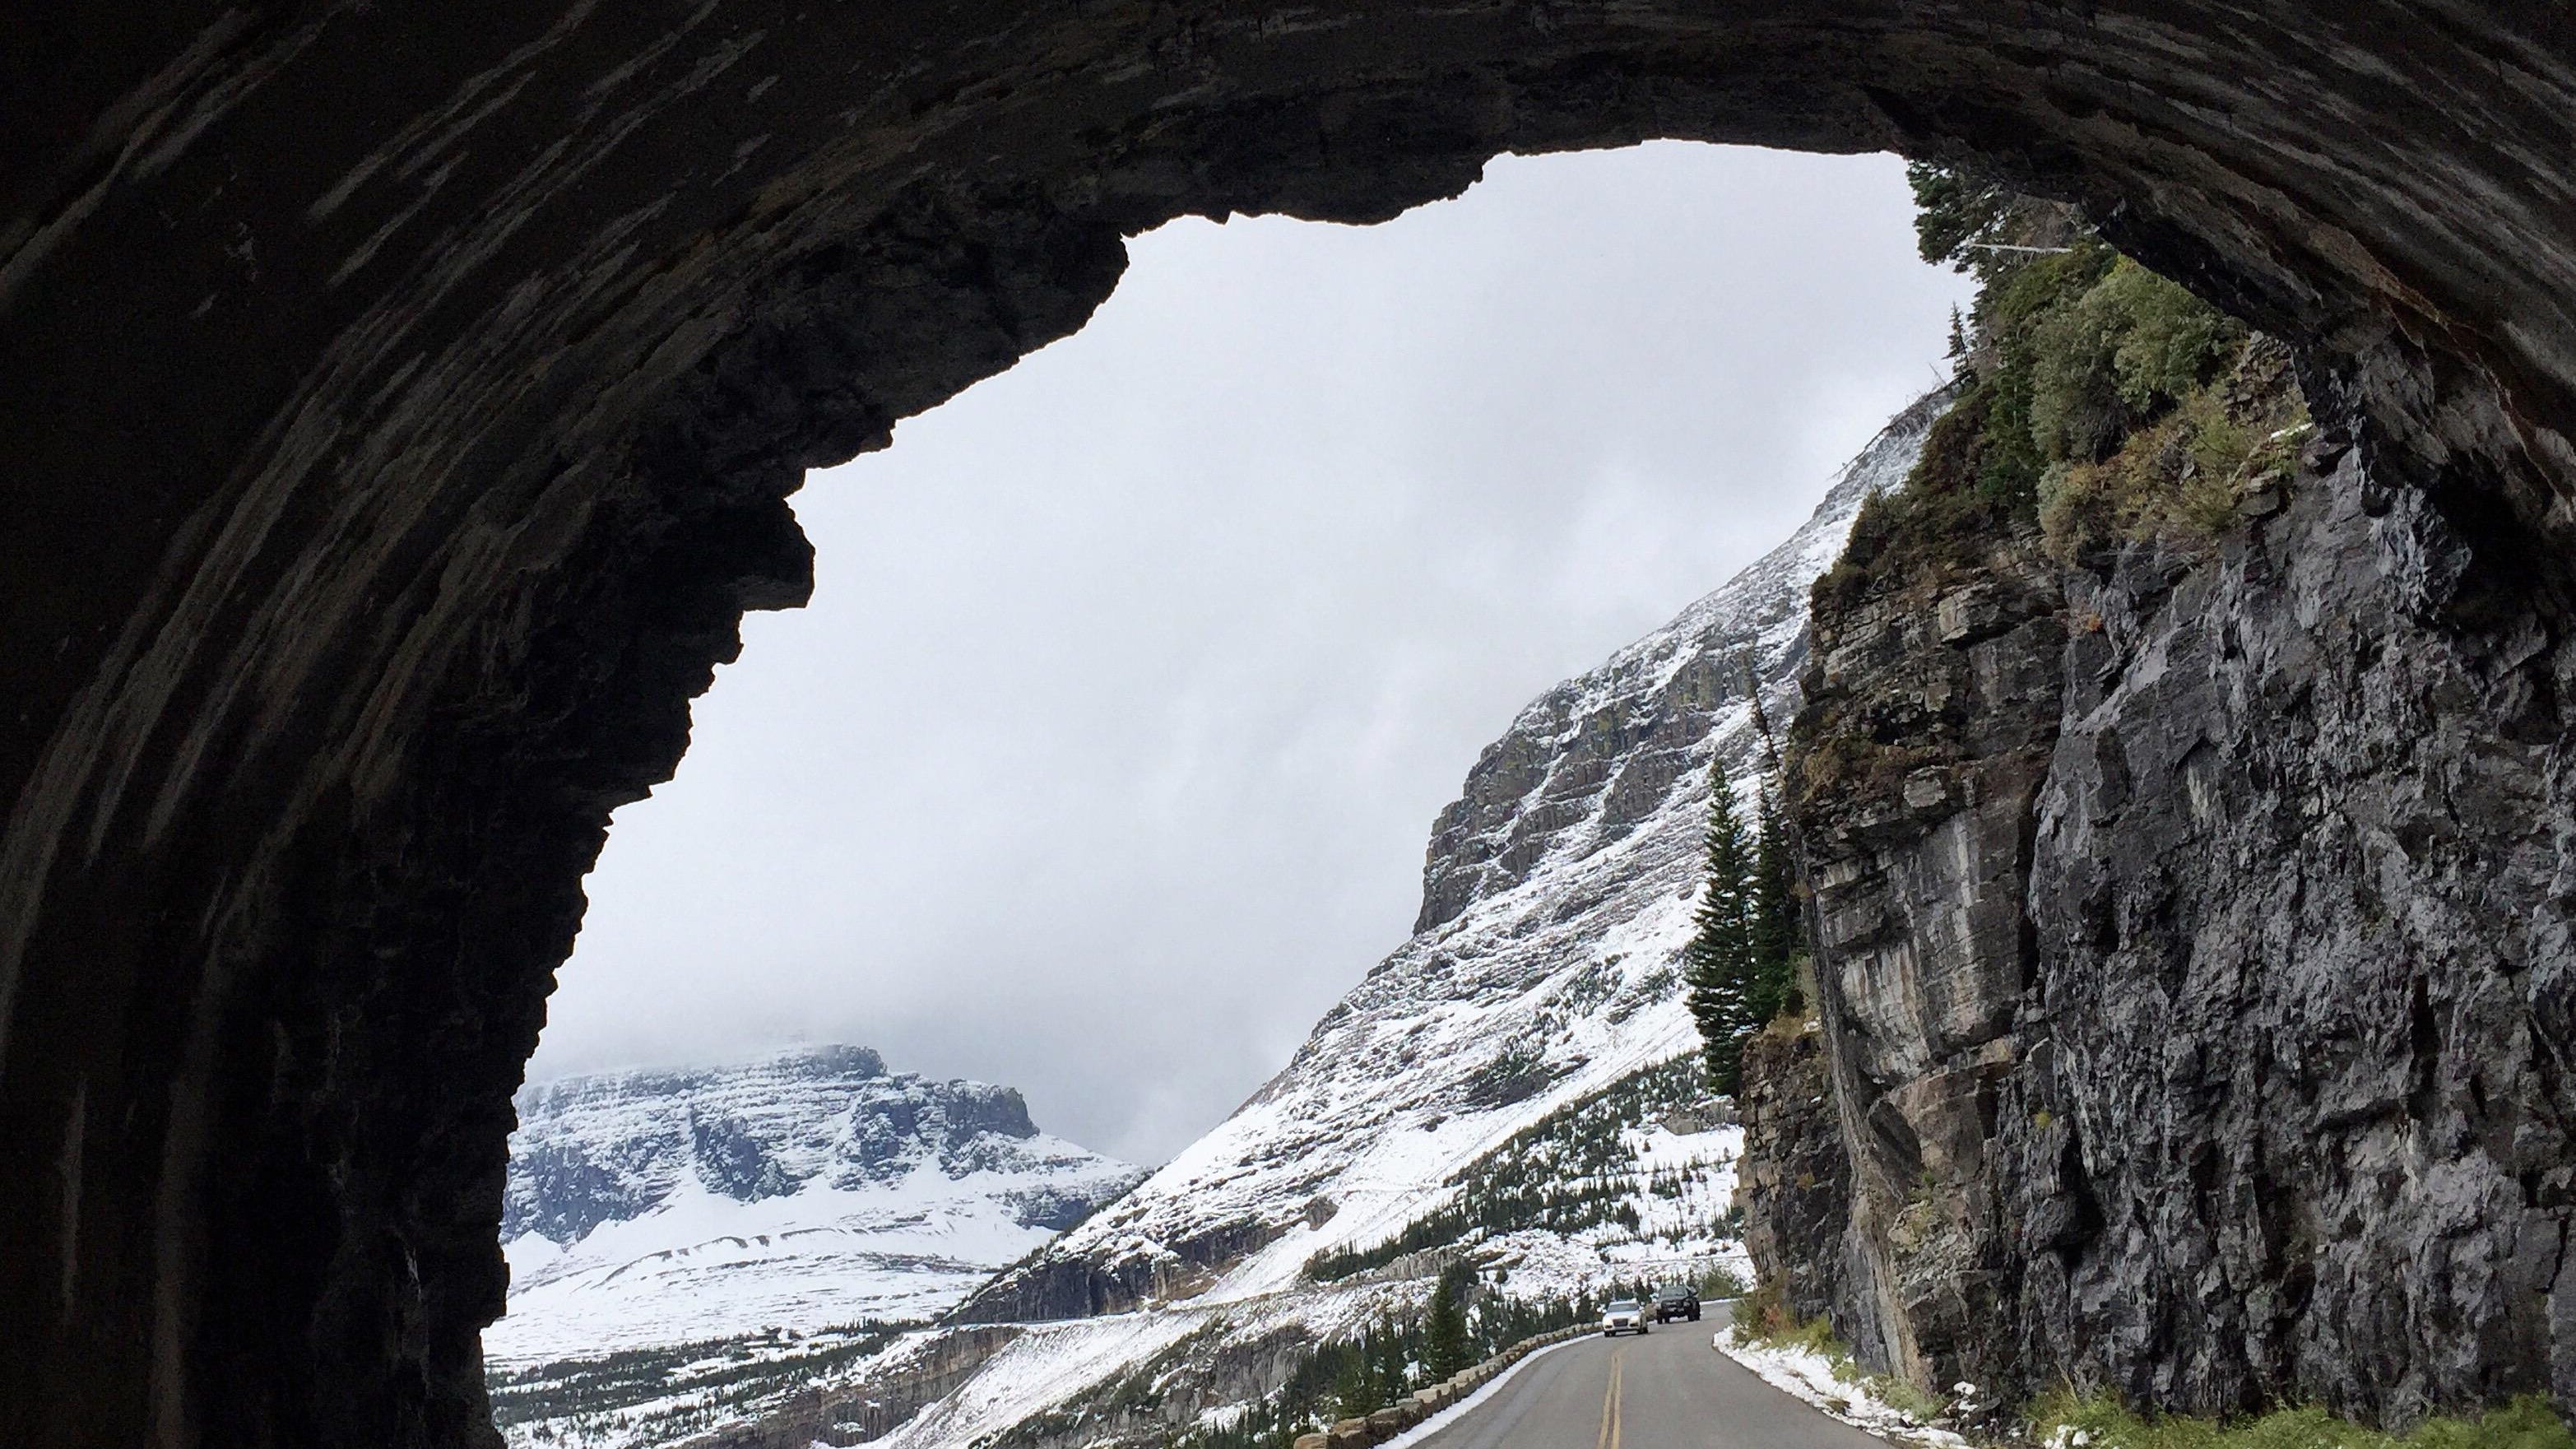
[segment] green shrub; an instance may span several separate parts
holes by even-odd
[[[1711,1302],[1739,1299],[1747,1295],[1748,1287],[1742,1277],[1731,1268],[1721,1264],[1708,1269],[1702,1276],[1696,1288],[1703,1299]]]
[[[1954,1406],[1948,1399],[1924,1389],[1901,1377],[1889,1375],[1873,1375],[1864,1381],[1864,1386],[1873,1398],[1920,1422],[1930,1422],[1948,1415]]]
[[[2177,401],[2210,380],[2218,365],[2244,343],[2246,329],[2176,284],[2124,257],[2080,305],[2098,310],[2121,335],[2113,351],[2112,368],[2121,400],[2132,409],[2145,415]]]
[[[2367,1429],[2312,1406],[2283,1409],[2232,1423],[2181,1415],[2140,1416],[2112,1396],[2056,1392],[2034,1403],[2030,1415],[2034,1437],[2042,1443],[2087,1449],[2576,1449],[2576,1441],[2545,1399],[2535,1396],[2518,1399],[2474,1419],[2435,1418],[2400,1436]]]
[[[2288,380],[2285,359],[2277,345],[2252,338],[2240,343],[2212,382],[2190,390],[2161,418],[2128,434],[2116,452],[2098,461],[2067,460],[2050,465],[2038,488],[2038,519],[2051,555],[2070,563],[2094,548],[2124,540],[2147,539],[2194,549],[2239,525],[2238,501],[2249,492],[2283,481],[2293,471],[2293,444],[2308,428],[2304,407]]]
[[[1817,605],[1848,608],[1880,579],[1938,588],[1982,560],[1987,542],[2025,523],[2037,523],[2051,554],[2067,563],[2095,548],[2136,539],[2196,548],[2238,526],[2240,498],[2292,471],[2284,435],[2304,431],[2305,412],[2281,349],[2070,223],[2068,214],[1938,168],[1913,168],[1924,255],[1972,267],[1981,281],[1959,395],[1934,426],[1904,491],[1865,503],[1843,556],[1815,587]],[[2015,251],[2020,243],[2066,241],[2061,250]]]

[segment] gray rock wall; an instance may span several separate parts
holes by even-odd
[[[1854,1315],[1850,1292],[1858,1275],[1846,1270],[1845,1255],[1850,1217],[1850,1156],[1842,1139],[1821,1031],[1812,1028],[1795,1033],[1763,1032],[1747,1044],[1739,1106],[1746,1141],[1739,1163],[1738,1202],[1744,1211],[1744,1244],[1762,1283],[1778,1285],[1786,1308],[1802,1321],[1825,1315],[1848,1323]]]
[[[2575,827],[2560,706],[2576,673],[2562,626],[2532,606],[2428,587],[2471,563],[2459,539],[2412,500],[2374,491],[2351,455],[2274,518],[2187,573],[2151,554],[2070,583],[2062,733],[2037,811],[2028,914],[2045,972],[2028,1010],[2029,1054],[1998,1119],[2028,1269],[2021,1297],[2025,1355],[2047,1344],[2127,1391],[2222,1409],[2282,1394],[2391,1419],[2539,1388],[2576,1402],[2576,1281],[2560,1281],[2576,1167],[2576,1102],[2560,1065],[2576,1042],[2569,892]]]
[[[1980,561],[1900,559],[1855,594],[1819,592],[1815,665],[1791,766],[1815,893],[1824,1038],[1852,1185],[1843,1241],[1783,1231],[1793,1272],[1830,1284],[1838,1324],[1867,1358],[1942,1389],[1962,1378],[2026,1395],[2063,1378],[2174,1408],[2227,1413],[2289,1398],[2388,1423],[2538,1389],[2576,1400],[2576,1284],[2562,1284],[2576,1112],[2561,1066],[2576,1043],[2567,891],[2576,878],[2562,707],[2576,664],[2555,611],[2414,495],[2373,486],[2356,454],[2313,454],[2285,503],[2200,555],[2140,544],[2092,568],[2051,568],[2025,538],[1998,540]]]
[[[2006,1235],[1986,1149],[2001,1085],[2020,1055],[2013,1027],[2037,968],[2019,897],[2031,862],[2031,816],[2054,746],[2065,621],[2060,582],[2027,531],[1981,537],[1973,527],[1947,536],[1889,539],[1862,585],[1819,585],[1805,701],[1793,731],[1789,799],[1806,853],[1817,951],[1817,1012],[1851,1188],[1843,1237],[1816,1271],[1838,1280],[1836,1322],[1865,1357],[1945,1387],[1979,1360],[2007,1303]]]

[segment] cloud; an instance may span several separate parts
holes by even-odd
[[[1915,261],[1900,163],[1658,143],[1618,153],[1499,159],[1468,195],[1366,230],[1272,219],[1179,222],[1131,242],[1131,271],[1089,327],[900,429],[893,449],[811,478],[796,504],[820,554],[813,606],[748,621],[745,653],[698,705],[693,747],[675,782],[618,815],[534,1070],[540,1076],[631,1062],[709,1060],[794,1039],[872,1044],[899,1068],[1021,1086],[1042,1125],[1100,1149],[1155,1162],[1219,1119],[1282,1063],[1310,1024],[1410,928],[1428,822],[1523,703],[1667,618],[1795,527],[1841,461],[1934,377],[1960,280]]]

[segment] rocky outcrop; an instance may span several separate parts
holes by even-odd
[[[1145,1245],[1120,1244],[1110,1253],[1045,1251],[1012,1267],[978,1290],[957,1316],[964,1322],[1029,1322],[1127,1312],[1151,1301],[1190,1297],[1212,1285],[1224,1271],[1283,1236],[1286,1227],[1258,1221],[1228,1221],[1212,1227],[1157,1238]]]
[[[1737,1202],[1743,1211],[1745,1247],[1762,1284],[1777,1285],[1784,1306],[1801,1321],[1824,1317],[1847,1323],[1855,1317],[1850,1291],[1855,1277],[1844,1262],[1850,1218],[1850,1156],[1842,1137],[1821,1030],[1808,1021],[1792,1031],[1778,1027],[1755,1034],[1745,1047],[1739,1104],[1745,1144],[1738,1177]]]
[[[933,1336],[885,1367],[852,1380],[825,1383],[803,1390],[746,1423],[730,1425],[692,1441],[700,1449],[796,1449],[864,1443],[886,1436],[928,1406],[954,1391],[1021,1332],[1010,1325],[955,1329]]]
[[[2177,1408],[2222,1414],[2293,1399],[2388,1423],[2533,1390],[2576,1401],[2576,1284],[2561,1275],[2576,1167],[2569,1084],[2568,765],[2560,705],[2576,672],[2564,620],[2547,599],[2481,582],[2463,536],[2418,496],[2375,480],[2360,455],[2332,439],[2312,445],[2289,490],[2246,499],[2247,523],[2201,551],[2141,542],[2060,570],[2010,528],[1896,540],[1818,595],[1810,702],[1799,723],[1794,792],[1814,887],[1823,1032],[1851,1177],[1850,1219],[1838,1244],[1780,1217],[1791,1284],[1853,1274],[1834,1315],[1866,1357],[1938,1387],[1963,1379],[2027,1394],[2062,1379]]]
[[[2019,1057],[2013,1022],[2036,969],[2020,898],[2030,861],[2032,807],[2049,772],[2065,625],[2058,577],[2039,551],[2037,528],[1978,513],[1954,519],[1927,505],[1898,523],[1876,508],[1856,526],[1851,549],[1815,590],[1813,652],[1788,763],[1788,804],[1806,854],[1817,962],[1818,1010],[1850,1184],[1844,1236],[1810,1271],[1840,1276],[1837,1321],[1869,1358],[1937,1377],[1979,1354],[2002,1310],[2006,1264],[1984,1147],[1999,1083]],[[1939,465],[1947,419],[1927,455],[1927,470]]]
[[[684,7],[535,4],[465,23],[435,6],[183,2],[140,10],[30,7],[0,60],[0,458],[0,702],[0,1162],[0,1332],[0,1436],[40,1445],[485,1442],[476,1335],[504,1302],[497,1249],[510,1105],[609,813],[667,775],[687,739],[686,701],[735,650],[740,612],[803,598],[808,555],[784,501],[804,468],[887,443],[891,426],[1077,326],[1117,278],[1122,236],[1182,213],[1271,210],[1365,222],[1458,190],[1489,155],[1673,137],[1981,157],[2030,189],[2080,200],[2126,246],[2308,351],[2321,406],[2444,521],[2508,601],[2560,576],[2576,417],[2576,43],[2545,5],[2108,0],[2066,11],[2008,1],[1435,5],[1360,0],[1282,11],[1204,1],[896,10],[725,0]]]

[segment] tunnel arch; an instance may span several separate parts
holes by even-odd
[[[2299,346],[2312,398],[2380,474],[2472,544],[2473,575],[2423,578],[2426,611],[2563,586],[2576,447],[2576,21],[2508,3],[1783,0],[1222,6],[1197,0],[1086,0],[1007,13],[723,0],[620,8],[577,0],[466,21],[388,5],[175,6],[98,23],[69,12],[13,19],[0,159],[0,580],[0,1162],[0,1443],[441,1445],[488,1441],[475,1334],[503,1303],[496,1226],[510,1105],[610,811],[668,775],[686,741],[687,702],[734,649],[740,612],[801,601],[810,560],[783,501],[805,469],[885,444],[891,426],[1080,324],[1119,276],[1122,237],[1179,214],[1266,211],[1365,222],[1459,191],[1490,155],[1674,138],[1947,157],[2082,204],[2123,247]]]

